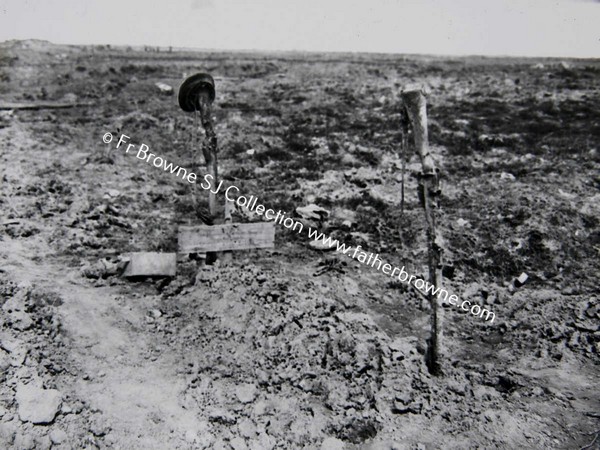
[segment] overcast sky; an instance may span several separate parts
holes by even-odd
[[[600,57],[600,2],[587,0],[273,0],[0,0],[0,40],[37,38],[57,43],[78,44],[151,45],[216,49],[298,50],[319,51],[353,51],[463,55],[483,55]]]

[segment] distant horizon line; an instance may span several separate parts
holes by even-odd
[[[225,53],[286,54],[308,54],[369,55],[413,57],[446,58],[469,58],[500,59],[505,58],[516,59],[559,60],[600,61],[600,57],[555,56],[542,56],[520,55],[498,54],[489,55],[483,54],[468,54],[448,53],[444,54],[426,53],[395,53],[364,50],[307,50],[289,49],[285,50],[265,49],[249,49],[215,48],[183,47],[168,45],[140,44],[111,44],[107,43],[77,44],[57,43],[45,39],[33,38],[22,39],[14,38],[0,41],[0,45],[12,43],[41,42],[56,46],[79,47],[106,47],[126,50],[129,48],[143,51],[145,47],[156,48],[168,51],[170,47],[172,51],[187,52]]]

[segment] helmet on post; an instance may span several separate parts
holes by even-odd
[[[202,94],[207,95],[210,103],[214,101],[216,93],[214,80],[210,74],[204,73],[198,73],[187,78],[180,87],[178,95],[178,101],[181,108],[187,112],[192,112],[200,109],[200,97]]]

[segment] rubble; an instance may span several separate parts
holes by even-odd
[[[45,389],[36,387],[30,384],[20,384],[17,388],[15,397],[18,404],[18,408],[19,418],[24,422],[31,422],[34,424],[49,424],[53,422],[61,407],[62,399],[60,392],[54,389]]]

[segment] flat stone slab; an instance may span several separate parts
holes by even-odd
[[[45,389],[29,385],[19,384],[16,390],[16,398],[18,405],[18,410],[19,418],[24,422],[30,422],[34,424],[49,424],[53,422],[62,404],[62,397],[59,391],[54,389]]]
[[[176,253],[139,252],[127,254],[129,261],[122,276],[128,277],[145,276],[176,276],[176,264],[177,262]]]

